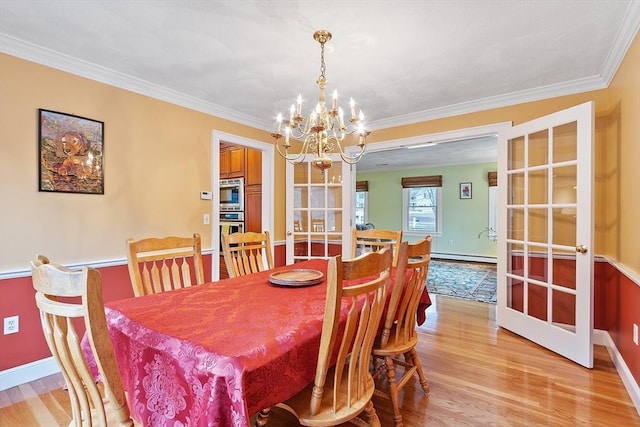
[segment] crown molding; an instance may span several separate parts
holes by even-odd
[[[608,83],[599,75],[586,78],[520,91],[485,98],[422,111],[400,116],[370,122],[369,127],[373,130],[383,129],[443,118],[514,105],[551,98],[606,88]]]
[[[38,45],[5,34],[0,32],[0,52],[56,69],[143,95],[208,114],[224,119],[256,128],[265,130],[269,129],[271,123],[265,120],[258,120],[254,117],[239,112],[177,91],[166,88],[126,74],[117,72],[111,69],[84,61]]]
[[[640,1],[635,1],[630,3],[619,30],[613,45],[608,55],[602,70],[602,75],[609,86],[616,72],[640,28]]]
[[[640,28],[640,1],[632,1],[629,6],[612,47],[603,66],[601,74],[581,79],[460,103],[369,122],[369,128],[373,131],[486,110],[606,88],[610,83]],[[262,130],[269,131],[271,123],[207,101],[153,84],[147,81],[78,59],[8,35],[0,32],[0,52],[7,54],[137,93]]]

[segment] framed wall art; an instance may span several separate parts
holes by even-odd
[[[460,183],[460,199],[471,199],[472,197],[472,183],[470,182],[463,182],[465,183]]]
[[[69,114],[39,109],[39,124],[38,141],[39,163],[39,191],[96,194],[104,194],[103,146],[104,142],[104,123],[99,121]]]

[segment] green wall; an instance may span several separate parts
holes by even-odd
[[[374,224],[377,229],[402,229],[402,190],[401,181],[403,177],[433,175],[443,175],[442,213],[443,212],[442,236],[433,238],[432,253],[489,257],[496,257],[496,243],[488,239],[486,233],[478,236],[488,225],[488,171],[497,171],[497,162],[487,163],[375,172],[358,172],[356,180],[368,180],[368,221]],[[460,182],[472,182],[472,199],[459,199],[459,186]],[[425,236],[417,235],[405,235],[405,240],[414,241]]]

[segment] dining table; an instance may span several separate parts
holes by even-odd
[[[249,275],[231,278],[172,291],[105,303],[105,311],[110,337],[133,417],[144,425],[181,426],[248,426],[251,414],[286,400],[302,390],[315,376],[325,304],[327,259],[313,259]],[[311,286],[292,286],[271,283],[270,276],[275,273],[293,269],[320,271],[323,276],[322,281]],[[431,302],[425,285],[418,312],[418,321],[424,321],[424,312]],[[341,317],[345,318],[349,307],[343,303]]]

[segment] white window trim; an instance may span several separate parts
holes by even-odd
[[[498,213],[497,209],[498,195],[498,186],[490,186],[488,193],[488,225],[487,236],[489,240],[493,241],[497,241],[497,223]]]
[[[410,188],[403,188],[402,191],[403,231],[403,236],[410,236],[423,237],[425,236],[424,232],[412,231],[408,231],[408,196]],[[436,224],[437,228],[435,232],[427,232],[433,237],[442,237],[443,220],[442,209],[442,187],[437,187],[436,196]]]
[[[363,212],[364,210],[363,217],[363,224],[367,224],[369,222],[368,219],[368,191],[362,191],[360,192],[356,192],[356,201],[357,199],[357,193],[364,193],[364,207]]]

